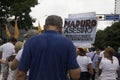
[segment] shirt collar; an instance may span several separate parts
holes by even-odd
[[[46,30],[45,33],[49,33],[58,34],[58,32],[54,30]]]

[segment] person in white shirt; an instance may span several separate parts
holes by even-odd
[[[16,56],[11,65],[11,70],[16,70],[19,64],[20,59],[22,54],[23,48],[20,49],[22,50],[19,50]]]
[[[12,63],[11,68],[13,70],[17,69],[18,65],[20,61],[23,49],[24,45],[23,46],[21,49],[22,50],[19,50],[15,58]],[[26,40],[27,40],[31,37],[38,34],[38,31],[34,30],[30,30],[27,32],[26,33],[24,36],[25,40],[24,41],[25,44]]]
[[[80,48],[78,48],[78,52],[77,61],[80,67],[81,71],[80,79],[78,80],[90,80],[90,73],[92,76],[93,72],[92,62],[89,56],[88,58],[86,55],[86,51],[84,49]]]
[[[104,51],[101,51],[98,57],[98,65],[97,65],[98,67],[100,63],[102,58],[104,58]]]
[[[17,54],[20,49],[22,48],[23,44],[23,42],[19,41],[15,44],[15,54],[11,55],[8,59],[9,63],[9,72],[7,80],[15,80],[16,76],[17,70],[11,70],[11,68],[10,68],[13,60]]]
[[[2,59],[0,60],[2,63],[2,61],[6,63],[4,64],[2,64],[2,80],[7,80],[8,74],[8,63],[7,58],[13,54],[15,53],[15,51],[14,46],[17,41],[14,37],[11,37],[10,40],[10,42],[8,42],[2,45],[1,47],[2,51],[1,49],[2,53]]]
[[[18,52],[16,56],[11,65],[11,70],[16,70],[18,67],[22,54],[24,45],[23,46]],[[33,36],[37,35],[38,33],[38,31],[34,30],[29,30],[24,36],[25,39],[24,44],[26,41],[27,40]]]
[[[118,74],[117,73],[119,70],[119,63],[117,58],[113,56],[115,52],[113,48],[106,48],[104,51],[104,58],[102,58],[100,63],[99,66],[99,70],[100,68],[99,72],[99,76],[100,74],[99,80],[116,80],[117,77],[118,79]]]
[[[96,52],[96,48],[94,47],[89,48],[91,49],[91,52],[88,52],[86,55],[91,58],[92,62],[93,70],[93,75],[91,76],[91,80],[95,80],[96,73],[98,66],[97,67],[98,63],[98,54]]]

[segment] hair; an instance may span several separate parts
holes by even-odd
[[[81,54],[86,55],[86,51],[82,48],[78,48],[78,49],[80,53]]]
[[[61,17],[56,15],[52,15],[48,16],[45,22],[45,27],[52,26],[56,26],[58,28],[62,28],[62,26],[63,22]]]
[[[17,42],[17,39],[13,37],[11,37],[10,40],[10,42]]]
[[[19,41],[15,44],[15,51],[16,53],[22,48],[23,44],[23,42]]]
[[[105,48],[105,50],[109,55],[111,57],[114,55],[115,51],[113,48],[109,47],[107,48]]]
[[[37,30],[30,30],[28,31],[24,34],[24,38],[27,38],[28,39],[33,36],[39,34]]]
[[[95,51],[95,47],[91,47],[91,51]]]

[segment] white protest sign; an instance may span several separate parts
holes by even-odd
[[[91,47],[91,44],[94,43],[95,39],[97,24],[97,17],[95,16],[90,17],[92,16],[85,17],[84,15],[84,17],[80,18],[82,17],[75,18],[77,17],[72,18],[74,17],[67,18],[65,19],[63,31],[63,35],[69,39],[73,41],[74,45],[78,47]]]

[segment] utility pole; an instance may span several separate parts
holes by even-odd
[[[114,14],[120,14],[120,0],[115,0],[115,5]]]

